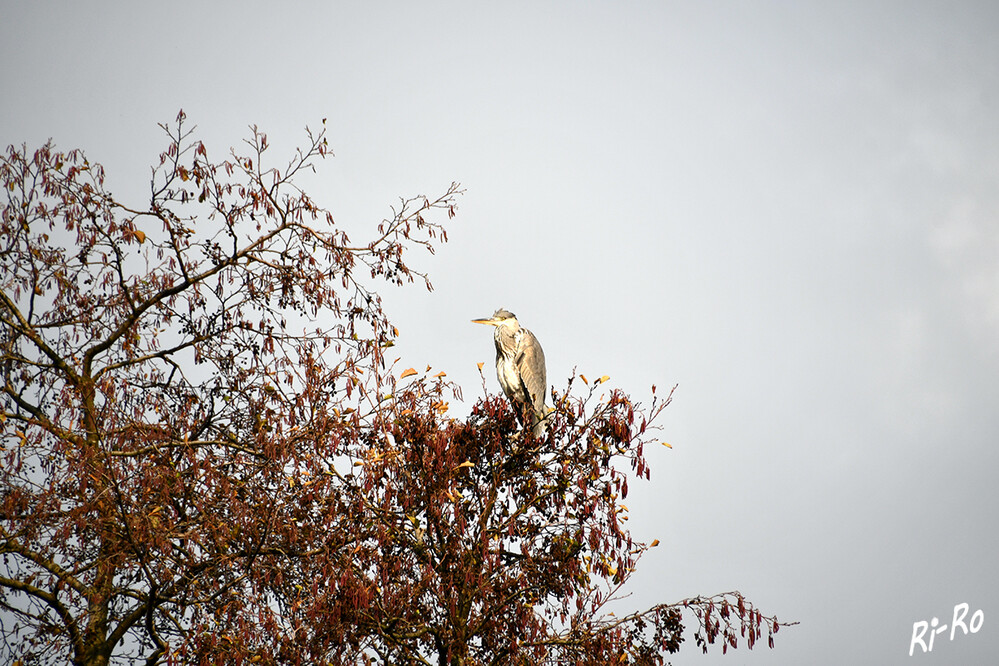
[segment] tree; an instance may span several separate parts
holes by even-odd
[[[617,389],[600,396],[597,383],[574,377],[556,399],[550,432],[541,440],[519,430],[506,400],[487,394],[464,420],[448,417],[448,401],[461,394],[442,374],[399,372],[383,355],[398,333],[382,308],[377,286],[430,280],[410,263],[413,249],[433,250],[447,238],[441,217],[453,218],[460,187],[454,183],[438,198],[406,198],[359,244],[299,187],[303,173],[329,154],[324,131],[306,133],[307,143],[280,169],[270,166],[267,137],[254,127],[243,148],[214,163],[180,115],[165,130],[169,144],[153,171],[149,204],[129,207],[105,189],[103,169],[79,152],[9,147],[0,164],[3,191],[0,332],[3,378],[0,492],[0,601],[5,659],[27,663],[295,663],[657,663],[680,646],[685,607],[698,619],[697,643],[755,641],[781,626],[735,593],[668,604],[619,618],[605,612],[648,546],[633,541],[622,523],[628,475],[613,465],[624,460],[638,477],[649,476],[643,452],[672,393],[643,408]]]

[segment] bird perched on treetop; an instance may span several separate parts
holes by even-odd
[[[513,405],[518,418],[525,427],[531,427],[536,438],[545,431],[547,409],[545,405],[545,395],[548,389],[544,351],[534,334],[521,326],[513,313],[500,308],[490,318],[476,319],[472,322],[495,326],[494,337],[496,352],[496,368],[498,380],[504,392]]]

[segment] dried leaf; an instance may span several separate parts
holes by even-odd
[[[410,368],[405,370],[404,370],[402,374],[400,375],[400,379],[402,379],[417,374],[417,372],[414,368]]]
[[[144,243],[146,237],[145,233],[139,230],[135,230],[133,233],[138,240],[140,244]]]

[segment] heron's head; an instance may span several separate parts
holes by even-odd
[[[517,322],[516,315],[502,308],[495,311],[491,317],[471,320],[473,323],[477,323],[495,326],[500,326],[518,323]]]

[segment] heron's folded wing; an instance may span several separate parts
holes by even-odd
[[[547,384],[546,366],[544,353],[536,337],[528,329],[521,329],[522,335],[519,336],[516,361],[521,380],[529,396],[534,412],[539,418],[545,414],[545,397],[548,389]]]

